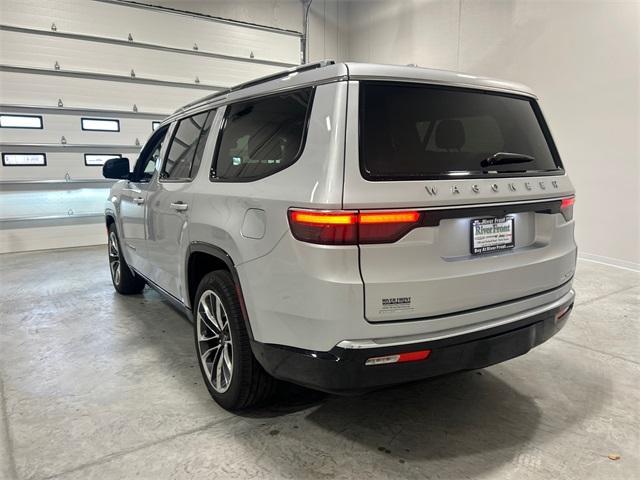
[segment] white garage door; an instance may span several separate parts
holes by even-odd
[[[0,252],[102,243],[104,238],[102,210],[110,183],[101,178],[101,165],[105,158],[121,155],[134,159],[157,122],[180,106],[210,93],[299,64],[301,43],[299,33],[109,0],[1,0],[0,5],[0,119]]]

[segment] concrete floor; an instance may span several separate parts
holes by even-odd
[[[569,323],[559,335],[527,355],[498,366],[350,398],[335,397],[294,389],[284,393],[270,408],[234,415],[222,410],[207,396],[194,357],[191,325],[150,289],[135,297],[117,296],[110,284],[105,247],[0,255],[0,370],[2,410],[0,429],[0,477],[21,479],[224,478],[383,478],[630,479],[640,473],[640,361],[639,318],[640,274],[595,263],[580,262],[575,284],[579,300]],[[620,460],[609,460],[608,454],[620,454]]]

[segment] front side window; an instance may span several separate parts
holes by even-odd
[[[199,166],[202,154],[215,112],[213,111],[208,111],[180,120],[177,126],[165,161],[162,169],[161,180],[188,180],[194,177]]]
[[[303,90],[241,102],[229,106],[226,114],[225,123],[216,157],[214,161],[215,179],[226,180],[254,180],[270,175],[291,165],[296,161],[302,149],[312,100],[313,90],[309,88]]]
[[[164,127],[153,134],[152,136],[144,147],[139,157],[134,170],[134,175],[138,182],[149,182],[153,176],[156,166],[159,161],[163,143],[169,127]]]
[[[428,85],[394,84],[379,82],[361,82],[360,111],[360,158],[362,175],[369,180],[425,179],[461,175],[483,176],[488,175],[541,174],[559,171],[561,166],[547,133],[535,100],[524,97]]]

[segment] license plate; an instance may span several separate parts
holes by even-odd
[[[513,248],[515,244],[514,239],[514,217],[503,217],[501,218],[489,218],[473,220],[471,224],[471,254],[481,254]]]

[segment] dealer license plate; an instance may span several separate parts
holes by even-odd
[[[486,218],[473,220],[471,224],[471,254],[483,254],[513,248],[515,244],[514,239],[514,217],[503,217],[501,218]]]

